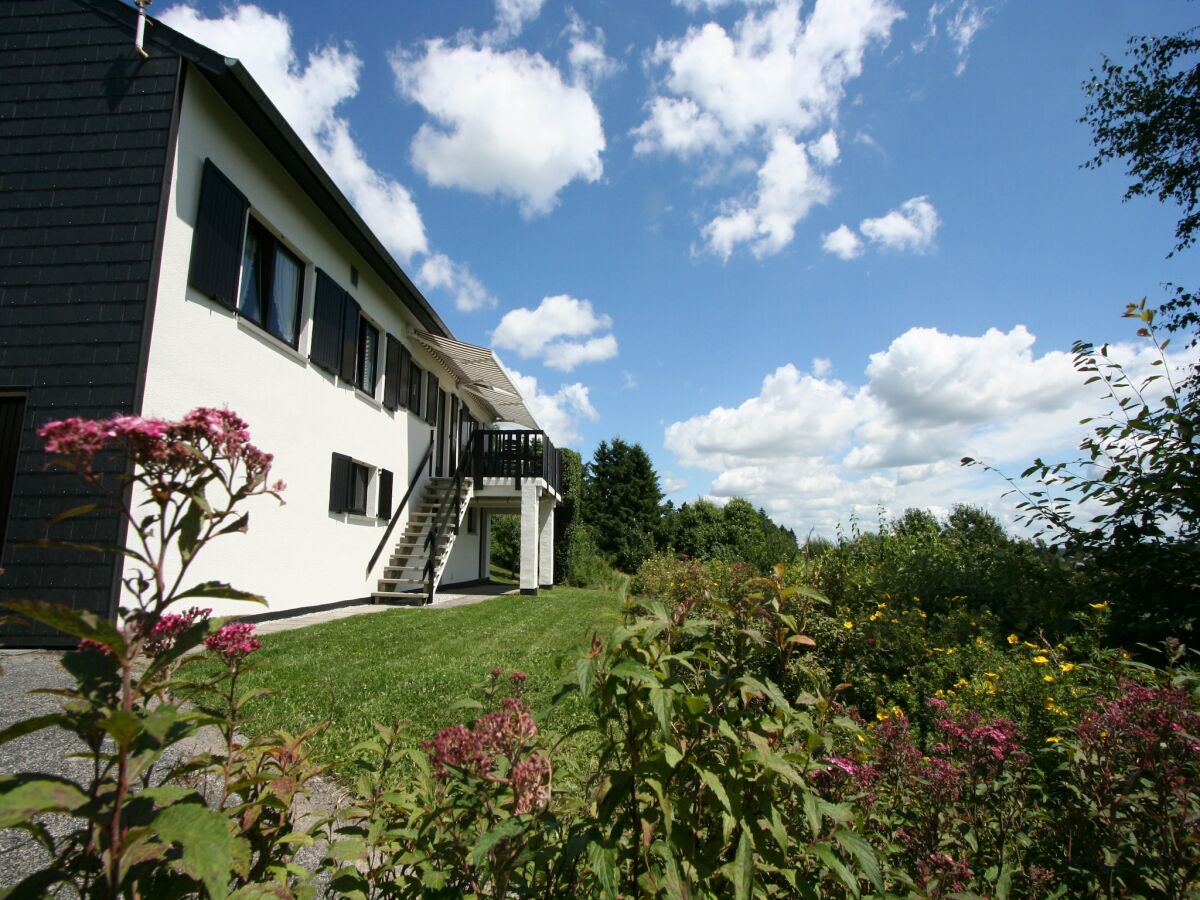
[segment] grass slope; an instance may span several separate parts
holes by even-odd
[[[528,673],[526,697],[536,714],[544,711],[562,683],[570,678],[575,648],[589,639],[594,630],[606,632],[619,622],[621,605],[618,593],[557,587],[536,597],[504,596],[473,605],[441,610],[398,609],[348,618],[306,628],[263,636],[263,648],[253,656],[256,667],[238,686],[269,689],[272,694],[249,705],[249,730],[260,733],[282,729],[295,733],[326,720],[330,726],[311,743],[316,756],[338,767],[355,744],[373,734],[372,721],[391,723],[410,721],[409,739],[415,744],[430,737],[441,727],[473,718],[470,711],[452,707],[455,702],[466,697],[481,699],[483,682],[492,666]],[[562,734],[578,722],[582,711],[572,702],[554,709],[542,724],[546,731]]]

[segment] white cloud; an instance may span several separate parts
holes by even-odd
[[[489,39],[499,42],[505,42],[519,35],[527,24],[537,18],[540,13],[544,0],[496,0],[496,29],[488,35]]]
[[[589,388],[578,382],[564,385],[552,394],[542,392],[535,377],[527,376],[506,367],[507,372],[524,399],[527,407],[537,422],[555,444],[562,447],[577,443],[581,436],[578,430],[580,419],[597,422],[600,416],[590,401]]]
[[[391,60],[398,88],[404,96],[420,104],[435,121],[421,125],[411,144],[412,162],[432,184],[517,199],[526,217],[549,212],[556,204],[560,190],[577,179],[594,183],[603,173],[601,154],[606,147],[600,114],[586,88],[565,83],[560,72],[543,57],[519,49],[503,52],[488,47],[452,46],[439,39],[425,43],[423,54],[394,53]]]
[[[970,47],[976,36],[986,23],[991,8],[979,5],[975,0],[936,0],[931,6],[927,17],[928,29],[924,38],[916,43],[913,48],[915,52],[922,52],[929,41],[937,36],[943,28],[951,40],[958,60],[956,75],[962,75],[967,65]]]
[[[594,86],[616,73],[620,67],[616,61],[607,56],[604,49],[605,39],[603,30],[598,27],[590,29],[577,14],[572,11],[566,32],[570,42],[567,58],[574,83],[585,86]]]
[[[357,95],[361,61],[348,46],[329,45],[309,53],[302,63],[293,45],[290,24],[284,14],[271,14],[252,4],[242,4],[218,18],[206,18],[189,4],[166,8],[160,17],[165,24],[226,55],[241,61],[384,244],[392,252],[407,262],[414,254],[427,252],[428,246],[421,215],[407,188],[370,166],[351,134],[348,121],[336,113],[341,104]]]
[[[811,368],[813,376],[817,378],[824,378],[830,374],[832,370],[832,362],[827,358],[823,358],[817,357],[812,360]]]
[[[663,493],[668,495],[680,492],[686,489],[688,483],[686,479],[674,477],[670,472],[663,477],[662,484]]]
[[[808,152],[816,161],[826,166],[833,165],[839,158],[840,150],[836,135],[833,130],[829,130],[817,140],[808,144]]]
[[[681,38],[659,41],[650,60],[667,68],[665,85],[671,95],[695,102],[698,116],[712,117],[725,135],[738,142],[782,128],[795,133],[811,130],[835,115],[847,82],[861,74],[864,54],[871,43],[887,41],[892,24],[903,14],[890,0],[818,0],[807,20],[802,17],[800,0],[781,0],[761,14],[750,10],[731,34],[714,21],[690,30]],[[662,107],[652,100],[651,117],[637,131],[642,147],[680,153],[662,126],[671,122],[660,114]],[[711,135],[711,143],[716,146],[720,139]]]
[[[568,371],[583,363],[606,360],[617,355],[618,345],[612,334],[594,334],[609,331],[613,323],[609,316],[596,313],[590,301],[577,299],[567,295],[555,295],[544,298],[536,309],[518,308],[505,313],[491,336],[493,347],[513,350],[523,358],[540,357],[547,366]]]
[[[674,154],[686,159],[707,149],[724,147],[726,140],[719,122],[711,113],[703,112],[695,101],[688,98],[674,98],[659,96],[651,100],[649,118],[631,132],[637,137],[634,149],[638,154],[646,154],[658,151]]]
[[[623,385],[625,389],[630,390],[638,389],[638,382],[635,376],[629,371],[622,371]]]
[[[749,243],[756,259],[779,252],[793,239],[797,222],[805,217],[813,205],[827,203],[832,195],[832,188],[827,178],[812,166],[806,148],[782,131],[775,135],[767,158],[760,170],[758,188],[751,206],[736,207],[709,222],[702,231],[711,251],[726,261],[739,243]]]
[[[618,351],[617,341],[611,333],[581,342],[561,341],[548,345],[544,348],[543,363],[549,367],[565,371],[570,371],[584,363],[603,361],[615,357]]]
[[[873,242],[889,249],[923,252],[931,248],[941,222],[937,211],[926,195],[908,199],[897,209],[893,209],[881,217],[864,219],[859,226],[863,235]]]
[[[833,254],[844,260],[848,260],[856,258],[862,254],[862,241],[852,229],[843,224],[833,231],[823,236],[822,245],[825,252]]]
[[[456,263],[444,254],[434,254],[425,259],[419,271],[417,279],[426,291],[437,290],[453,298],[456,308],[465,313],[496,305],[496,299],[474,275],[465,264]]]
[[[733,3],[742,3],[748,6],[765,5],[773,0],[672,0],[677,5],[683,7],[692,13],[700,11],[711,12]]]
[[[853,514],[872,522],[880,504],[896,514],[908,506],[949,508],[955,501],[979,502],[1013,520],[1011,503],[1000,499],[1006,487],[996,476],[958,466],[965,454],[1017,471],[1038,455],[1068,459],[1086,428],[1078,420],[1107,408],[1095,385],[1085,386],[1068,353],[1055,350],[1035,355],[1033,335],[1021,325],[1006,332],[994,328],[978,336],[953,335],[928,328],[911,328],[869,359],[863,384],[853,385],[831,377],[824,362],[814,361],[811,376],[788,364],[765,377],[758,393],[734,407],[719,407],[666,427],[665,444],[681,465],[714,472],[710,493],[722,497],[743,496],[792,528],[830,533]],[[1135,379],[1150,371],[1151,355],[1128,345],[1115,345],[1110,355],[1125,364]]]

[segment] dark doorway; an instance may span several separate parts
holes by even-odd
[[[25,399],[24,395],[14,396],[0,396],[0,556],[2,556],[4,544],[7,534],[7,527],[25,409]]]

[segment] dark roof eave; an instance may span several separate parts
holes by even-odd
[[[241,63],[235,59],[225,59],[223,70],[215,72],[201,64],[200,69],[221,95],[258,136],[272,153],[335,226],[410,309],[425,329],[450,337],[451,331],[385,248]]]
[[[335,226],[416,317],[425,330],[453,338],[451,331],[370,229],[303,142],[245,68],[238,60],[225,57],[152,18],[148,18],[146,40],[192,62],[266,146]],[[137,11],[121,0],[77,0],[125,25],[133,32]]]

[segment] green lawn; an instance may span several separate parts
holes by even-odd
[[[474,605],[441,610],[399,609],[348,618],[316,626],[264,636],[262,649],[252,657],[257,667],[243,679],[245,688],[268,688],[273,694],[250,704],[249,730],[259,733],[283,729],[294,733],[325,720],[331,724],[311,745],[318,758],[338,766],[356,743],[373,734],[371,722],[411,722],[409,734],[413,744],[430,737],[440,727],[471,718],[470,712],[451,706],[466,697],[480,699],[483,681],[492,666],[527,672],[527,699],[547,732],[563,734],[581,719],[582,709],[572,700],[541,717],[563,681],[570,679],[575,648],[589,639],[594,630],[609,631],[620,619],[621,600],[617,593],[559,587],[535,597],[503,596]]]

